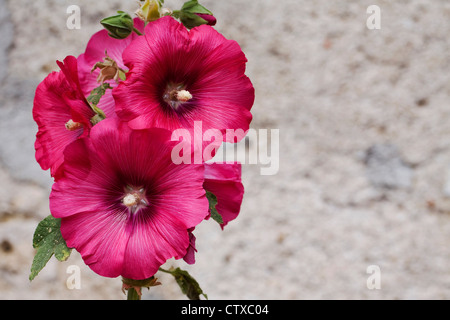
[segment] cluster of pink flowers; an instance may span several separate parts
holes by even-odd
[[[49,169],[54,181],[50,197],[50,212],[56,218],[61,218],[61,233],[68,247],[76,249],[90,268],[101,276],[112,277],[121,276],[136,280],[149,278],[170,258],[183,259],[190,264],[195,262],[195,238],[193,233],[196,226],[211,215],[209,202],[204,192],[211,192],[217,199],[217,209],[222,219],[221,228],[239,215],[244,189],[241,180],[241,167],[240,163],[226,164],[175,164],[171,157],[172,148],[181,141],[172,141],[172,131],[181,128],[192,129],[194,121],[201,121],[203,130],[214,128],[224,133],[229,129],[241,129],[247,132],[252,117],[250,110],[254,101],[254,88],[245,73],[246,57],[237,43],[224,37],[211,26],[206,24],[190,29],[168,15],[146,24],[138,18],[134,19],[134,26],[142,35],[134,33],[124,39],[113,39],[105,29],[92,36],[84,53],[77,57],[69,56],[59,63],[60,71],[49,74],[37,87],[32,114],[38,126],[35,145],[37,161],[44,170]],[[96,91],[101,100],[91,99]]]

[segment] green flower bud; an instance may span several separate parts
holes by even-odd
[[[205,24],[207,24],[207,21],[203,19],[199,16],[193,13],[189,13],[181,12],[180,15],[180,20],[181,22],[186,28],[191,29],[198,26]]]
[[[193,0],[186,2],[181,9],[182,12],[187,13],[192,13],[197,14],[195,13],[204,14],[213,15],[213,13],[200,4],[199,5],[198,0]]]
[[[103,27],[109,32],[109,36],[116,39],[124,39],[130,35],[134,30],[134,23],[132,17],[127,13],[119,10],[117,15],[106,18],[100,21]]]
[[[215,25],[216,21],[213,15],[213,13],[200,4],[199,5],[198,0],[191,0],[186,2],[180,10],[176,12],[175,16],[178,17],[185,27],[189,29],[205,24],[211,25]]]

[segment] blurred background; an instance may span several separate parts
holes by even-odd
[[[261,175],[261,165],[243,165],[243,181],[246,191],[240,216],[222,231],[214,221],[206,221],[197,228],[197,263],[190,267],[179,261],[168,261],[165,267],[180,266],[190,271],[211,299],[450,299],[450,78],[450,4],[447,0],[369,1],[229,0],[225,1],[201,0],[218,18],[216,29],[229,39],[237,40],[248,57],[247,72],[256,89],[252,129],[279,129],[279,171],[274,175]],[[83,53],[91,35],[101,29],[99,20],[122,10],[132,13],[137,9],[137,1],[39,0],[0,0],[0,299],[124,299],[120,278],[109,279],[98,276],[85,266],[77,252],[73,251],[68,261],[60,263],[53,258],[32,283],[28,279],[33,256],[32,239],[37,223],[49,214],[48,199],[52,183],[48,173],[41,170],[34,157],[34,144],[37,128],[31,116],[35,88],[51,70],[57,70],[56,60]],[[163,285],[144,291],[144,299],[185,299],[172,278],[157,273]],[[69,5],[78,5],[81,10],[81,29],[69,30],[66,25]],[[370,30],[366,24],[370,4],[380,7],[381,29]],[[80,266],[81,288],[70,290],[67,285],[69,266]],[[183,1],[166,0],[166,7],[179,9]]]

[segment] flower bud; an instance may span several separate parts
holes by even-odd
[[[213,15],[213,13],[200,4],[199,4],[197,0],[192,0],[185,3],[179,12],[178,15],[183,25],[189,29],[205,24],[213,26],[217,23],[216,19]]]
[[[117,15],[106,18],[100,21],[104,28],[109,32],[109,36],[116,39],[124,39],[132,33],[134,29],[134,23],[132,17],[127,13],[119,10]]]
[[[142,20],[146,22],[150,22],[159,19],[161,16],[161,9],[162,3],[158,0],[145,0],[145,1],[141,6],[136,13]]]
[[[196,15],[205,20],[206,22],[207,20],[207,24],[211,26],[214,26],[217,22],[216,18],[212,15],[206,14],[196,13]]]

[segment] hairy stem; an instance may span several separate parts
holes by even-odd
[[[128,289],[127,298],[127,300],[141,300],[141,298],[137,292],[133,287],[132,287]]]

